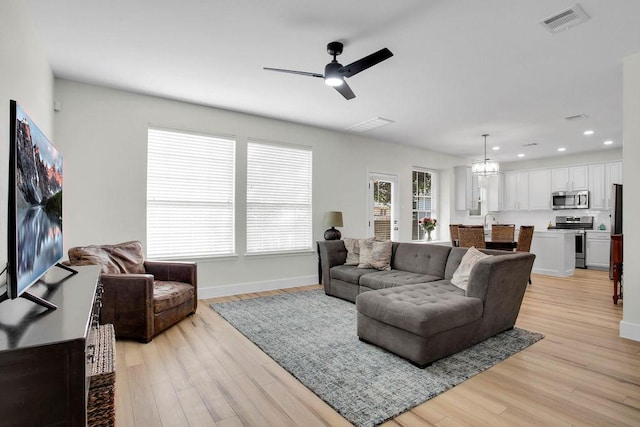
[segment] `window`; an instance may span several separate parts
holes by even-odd
[[[310,148],[289,146],[263,142],[249,141],[247,156],[247,253],[256,253],[304,250],[312,250],[312,153]]]
[[[232,254],[234,250],[234,207],[235,141],[208,135],[157,128],[148,128],[147,204],[147,249],[149,258],[180,257],[201,257]]]
[[[413,215],[412,226],[412,240],[422,240],[425,235],[425,230],[417,222],[426,217],[434,218],[438,217],[435,211],[434,202],[435,198],[433,192],[434,172],[425,170],[414,169],[412,173],[412,196],[413,202],[412,211]],[[435,229],[437,234],[438,227]]]

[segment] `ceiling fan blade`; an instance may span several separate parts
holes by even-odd
[[[264,71],[265,70],[280,72],[294,74],[309,76],[314,77],[324,78],[325,77],[321,74],[309,72],[291,70],[274,68],[267,67],[263,67]]]
[[[333,87],[346,99],[349,100],[355,98],[355,94],[354,93],[345,81],[343,81],[342,85]]]
[[[393,56],[393,54],[388,48],[384,48],[380,50],[356,61],[348,65],[342,67],[339,71],[344,77],[350,77],[375,65]]]

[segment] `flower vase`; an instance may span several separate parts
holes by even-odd
[[[433,230],[426,230],[427,233],[426,238],[427,241],[432,241],[431,232]]]

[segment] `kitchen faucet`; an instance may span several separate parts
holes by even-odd
[[[492,214],[488,213],[486,213],[483,217],[483,227],[486,228],[487,226],[487,216],[491,216],[493,221],[494,221],[498,220]]]

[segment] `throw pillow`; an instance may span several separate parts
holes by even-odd
[[[360,252],[359,239],[349,238],[344,238],[344,244],[347,251],[347,256],[346,260],[345,265],[350,265],[357,266],[360,261]]]
[[[359,242],[360,251],[358,268],[371,268],[372,256],[373,240],[361,239]]]
[[[140,241],[130,241],[128,242],[112,245],[94,245],[70,248],[68,252],[70,265],[101,265],[101,273],[120,274],[145,274],[143,249]]]
[[[458,267],[452,276],[451,283],[460,288],[466,291],[470,276],[471,271],[474,265],[479,261],[484,258],[491,256],[483,253],[472,246],[470,247],[462,258]]]
[[[391,263],[392,247],[392,241],[383,241],[365,240],[360,242],[360,263],[357,268],[374,268],[380,270],[391,270],[390,261]]]

